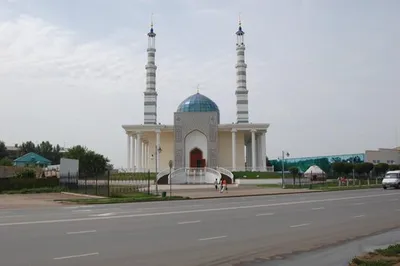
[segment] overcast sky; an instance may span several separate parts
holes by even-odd
[[[363,152],[367,149],[396,146],[396,129],[400,132],[400,1],[394,0],[269,0],[192,0],[0,0],[0,137],[9,145],[29,140],[36,142],[47,140],[55,144],[70,146],[81,144],[109,157],[116,167],[126,166],[126,137],[121,124],[143,124],[143,92],[145,88],[145,72],[147,37],[151,13],[154,12],[157,54],[158,121],[171,125],[174,110],[184,98],[196,92],[196,87],[199,83],[201,92],[215,101],[221,110],[221,123],[235,122],[235,34],[239,12],[241,12],[245,36],[248,79],[250,120],[254,123],[271,123],[267,138],[267,155],[276,159],[284,148],[294,157]]]

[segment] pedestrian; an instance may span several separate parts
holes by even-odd
[[[222,184],[222,191],[221,191],[222,193],[225,189],[226,191],[227,185],[227,183],[225,179],[223,179]]]
[[[216,191],[218,191],[218,179],[216,178],[214,183]]]

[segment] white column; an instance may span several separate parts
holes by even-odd
[[[258,171],[262,171],[262,165],[263,167],[262,160],[263,162],[262,155],[263,150],[262,147],[262,133],[261,133],[257,135],[257,169]]]
[[[128,133],[127,135],[127,170],[129,171],[131,168],[131,137]]]
[[[131,167],[133,172],[137,171],[136,170],[136,144],[135,146],[136,142],[136,135],[132,135],[132,152]]]
[[[141,165],[142,165],[141,158],[142,158],[141,154],[142,150],[141,152],[142,145],[141,144],[142,142],[141,137],[141,133],[137,133],[136,138],[136,152],[137,172],[142,172],[142,168]]]
[[[151,170],[150,161],[150,143],[147,143],[146,148],[147,146],[146,151],[147,154],[146,161],[147,168]]]
[[[231,171],[235,171],[236,169],[236,134],[237,130],[236,129],[232,129],[232,167]]]
[[[156,155],[155,153],[157,165],[156,166],[157,171],[159,172],[163,169],[160,169],[160,155],[158,149],[159,151],[160,145],[160,130],[156,130]]]
[[[252,155],[252,171],[256,171],[256,160],[257,162],[256,153],[256,141],[255,136],[256,130],[251,130],[252,138],[252,151],[251,149]]]
[[[145,161],[144,150],[145,152],[144,145],[144,141],[142,141],[141,144],[141,166],[142,172],[145,172],[146,168],[145,170],[145,164],[144,166]]]
[[[266,171],[266,132],[263,132],[262,135],[261,139],[262,147],[262,167],[263,171]]]

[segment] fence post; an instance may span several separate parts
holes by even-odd
[[[95,186],[96,195],[98,195],[98,176],[96,173]]]
[[[85,194],[89,194],[87,192],[87,175],[85,175]]]
[[[107,196],[110,197],[110,170],[108,170],[107,173]]]
[[[148,189],[148,195],[150,195],[150,170],[148,170],[148,183],[147,181]]]

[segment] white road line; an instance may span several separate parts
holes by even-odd
[[[394,199],[390,199],[389,201],[391,202],[400,200],[396,198]]]
[[[395,195],[399,195],[399,193],[391,193],[377,194],[361,196],[356,196],[337,198],[332,198],[312,200],[275,203],[255,205],[238,206],[218,208],[186,210],[165,212],[135,214],[101,217],[72,218],[67,219],[47,220],[28,221],[20,222],[4,223],[0,223],[0,226],[30,225],[35,224],[42,224],[63,223],[72,222],[91,221],[100,220],[117,219],[139,217],[162,216],[167,215],[186,214],[191,213],[214,212],[243,209],[249,209],[270,207],[283,206],[289,206],[303,204],[341,201],[358,199],[369,198],[386,197]]]
[[[360,202],[358,203],[354,203],[350,205],[356,206],[360,205],[364,205],[366,203]]]
[[[6,215],[4,216],[0,216],[0,220],[2,218],[9,218],[22,217],[26,215]]]
[[[116,213],[104,213],[100,214],[91,215],[89,216],[100,217],[105,217],[114,215]]]
[[[312,210],[322,210],[326,208],[323,207],[314,207],[316,208],[312,208]]]
[[[72,210],[72,213],[76,213],[87,212],[92,212],[92,210]]]
[[[215,236],[217,237],[202,238],[197,240],[202,241],[212,240],[225,238],[228,236]]]
[[[202,221],[198,220],[196,221],[188,221],[178,222],[179,225],[188,224],[200,223]]]
[[[95,230],[86,230],[88,231],[83,231],[69,232],[65,233],[68,235],[81,234],[90,233],[94,233],[98,231]]]
[[[256,214],[256,216],[270,216],[275,214],[273,213],[258,213],[260,214]]]
[[[84,257],[98,255],[100,254],[97,252],[94,253],[89,253],[78,255],[74,255],[62,257],[52,258],[55,260],[59,260],[68,259],[75,258]]]
[[[361,218],[366,216],[364,215],[356,215],[358,216],[353,216],[353,218]]]
[[[294,228],[306,226],[310,225],[310,223],[306,223],[302,224],[294,225],[290,226],[290,228]]]

